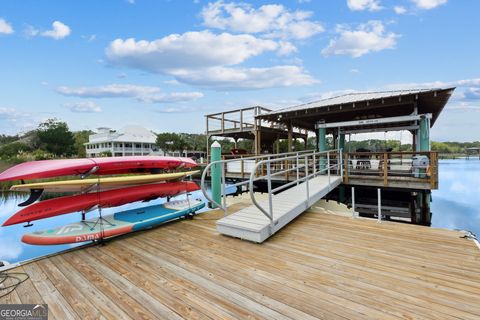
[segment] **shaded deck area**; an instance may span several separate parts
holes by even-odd
[[[460,238],[462,233],[411,225],[350,218],[321,213],[313,209],[304,213],[264,243],[260,245],[220,235],[215,229],[215,222],[224,215],[217,210],[197,216],[193,221],[174,222],[152,230],[135,234],[111,241],[103,246],[94,246],[58,255],[25,265],[15,270],[28,272],[31,278],[8,297],[0,299],[0,303],[48,303],[51,318],[62,319],[130,318],[201,319],[212,318],[311,319],[315,318],[328,319],[479,319],[480,312],[480,251],[472,241]],[[241,202],[231,206],[228,212],[235,212],[250,204]]]

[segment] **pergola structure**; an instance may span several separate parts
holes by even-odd
[[[254,154],[257,155],[264,153],[278,153],[278,141],[281,139],[288,139],[290,148],[293,139],[303,139],[306,145],[308,134],[308,130],[290,127],[281,123],[267,121],[263,121],[259,116],[272,111],[272,110],[259,106],[231,110],[205,115],[206,120],[207,150],[209,150],[210,142],[212,137],[219,137],[232,138],[236,146],[238,139],[246,139],[254,141]],[[273,147],[276,142],[276,148]]]

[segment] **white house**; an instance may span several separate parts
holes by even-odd
[[[98,132],[89,136],[89,142],[85,143],[87,157],[97,157],[106,154],[110,154],[113,156],[130,156],[134,155],[139,156],[143,155],[160,154],[159,150],[155,147],[156,135],[152,132],[140,126],[128,126],[116,131],[106,127],[102,127],[97,129]]]

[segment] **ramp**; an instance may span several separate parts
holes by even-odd
[[[252,205],[217,221],[216,225],[217,231],[223,234],[259,243],[264,241],[298,216],[340,184],[342,180],[341,176],[336,176],[332,175],[330,179],[326,176],[318,176],[308,180],[309,190],[309,196],[307,199],[307,182],[303,182],[298,185],[272,196],[272,203],[273,221],[264,215],[256,205]],[[257,204],[264,208],[268,208],[270,200],[266,199]]]
[[[202,174],[201,184],[203,193],[210,203],[224,210],[226,216],[216,222],[217,231],[223,234],[259,243],[264,241],[282,228],[343,182],[342,149],[314,152],[310,151],[282,154],[272,154],[240,159],[222,160],[212,162],[207,166]],[[225,170],[231,163],[241,161],[241,168],[245,167],[243,161],[247,160],[256,163],[250,167],[249,179],[228,186],[234,186],[238,188],[247,186],[253,204],[233,214],[227,215]],[[222,201],[215,201],[211,195],[205,183],[205,179],[208,172],[213,166],[222,168],[215,175],[217,183],[221,183],[221,188],[217,185],[216,190],[222,190]],[[267,182],[268,196],[267,200],[257,201],[254,186],[256,181]],[[278,181],[278,177],[284,177],[284,184],[272,189],[272,180]],[[220,193],[215,197],[219,199]]]

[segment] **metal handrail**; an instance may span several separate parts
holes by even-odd
[[[283,189],[294,184],[298,184],[302,182],[306,182],[307,204],[310,198],[308,181],[310,180],[310,177],[314,177],[326,171],[328,175],[329,184],[330,186],[330,172],[332,168],[337,168],[343,180],[343,170],[342,149],[335,149],[326,151],[314,152],[300,155],[280,157],[275,159],[262,160],[255,165],[250,175],[249,184],[249,191],[252,202],[270,221],[272,229],[273,230],[274,221],[273,216],[273,201],[272,196],[273,192]],[[286,169],[286,171],[296,170],[297,175],[297,179],[272,190],[271,185],[271,164],[275,162],[284,161],[287,160],[295,160],[296,168]],[[259,204],[255,197],[253,190],[253,184],[255,180],[267,178],[268,198],[269,207],[268,211]],[[318,171],[316,169],[317,164],[316,159],[318,155],[327,157],[327,162],[324,168],[320,167]],[[267,164],[267,174],[259,177],[255,177],[257,170],[258,172],[259,167]],[[331,165],[330,158],[330,153],[335,153],[339,155],[339,158],[336,164]],[[312,174],[309,174],[308,168],[309,166],[308,159],[310,156],[314,160],[313,165],[314,169]],[[305,176],[300,179],[299,172],[299,167],[305,168]],[[299,159],[300,156],[304,158],[305,163],[300,167]]]
[[[297,155],[303,155],[307,153],[311,153],[315,150],[304,150],[302,151],[290,152],[286,153],[276,154],[268,154],[256,156],[238,158],[223,160],[213,161],[208,164],[204,169],[201,178],[201,188],[202,192],[207,200],[217,207],[223,210],[225,215],[227,212],[225,186],[226,182],[225,175],[225,165],[228,163],[249,160],[254,160],[269,159],[277,157],[281,157],[283,161],[285,156],[293,154]],[[221,170],[222,174],[222,194],[223,204],[217,203],[208,193],[205,187],[206,176],[211,167],[216,164],[223,166]],[[248,180],[236,183],[230,186],[237,187],[245,185],[250,185],[250,181]],[[253,181],[260,180],[257,179]]]

